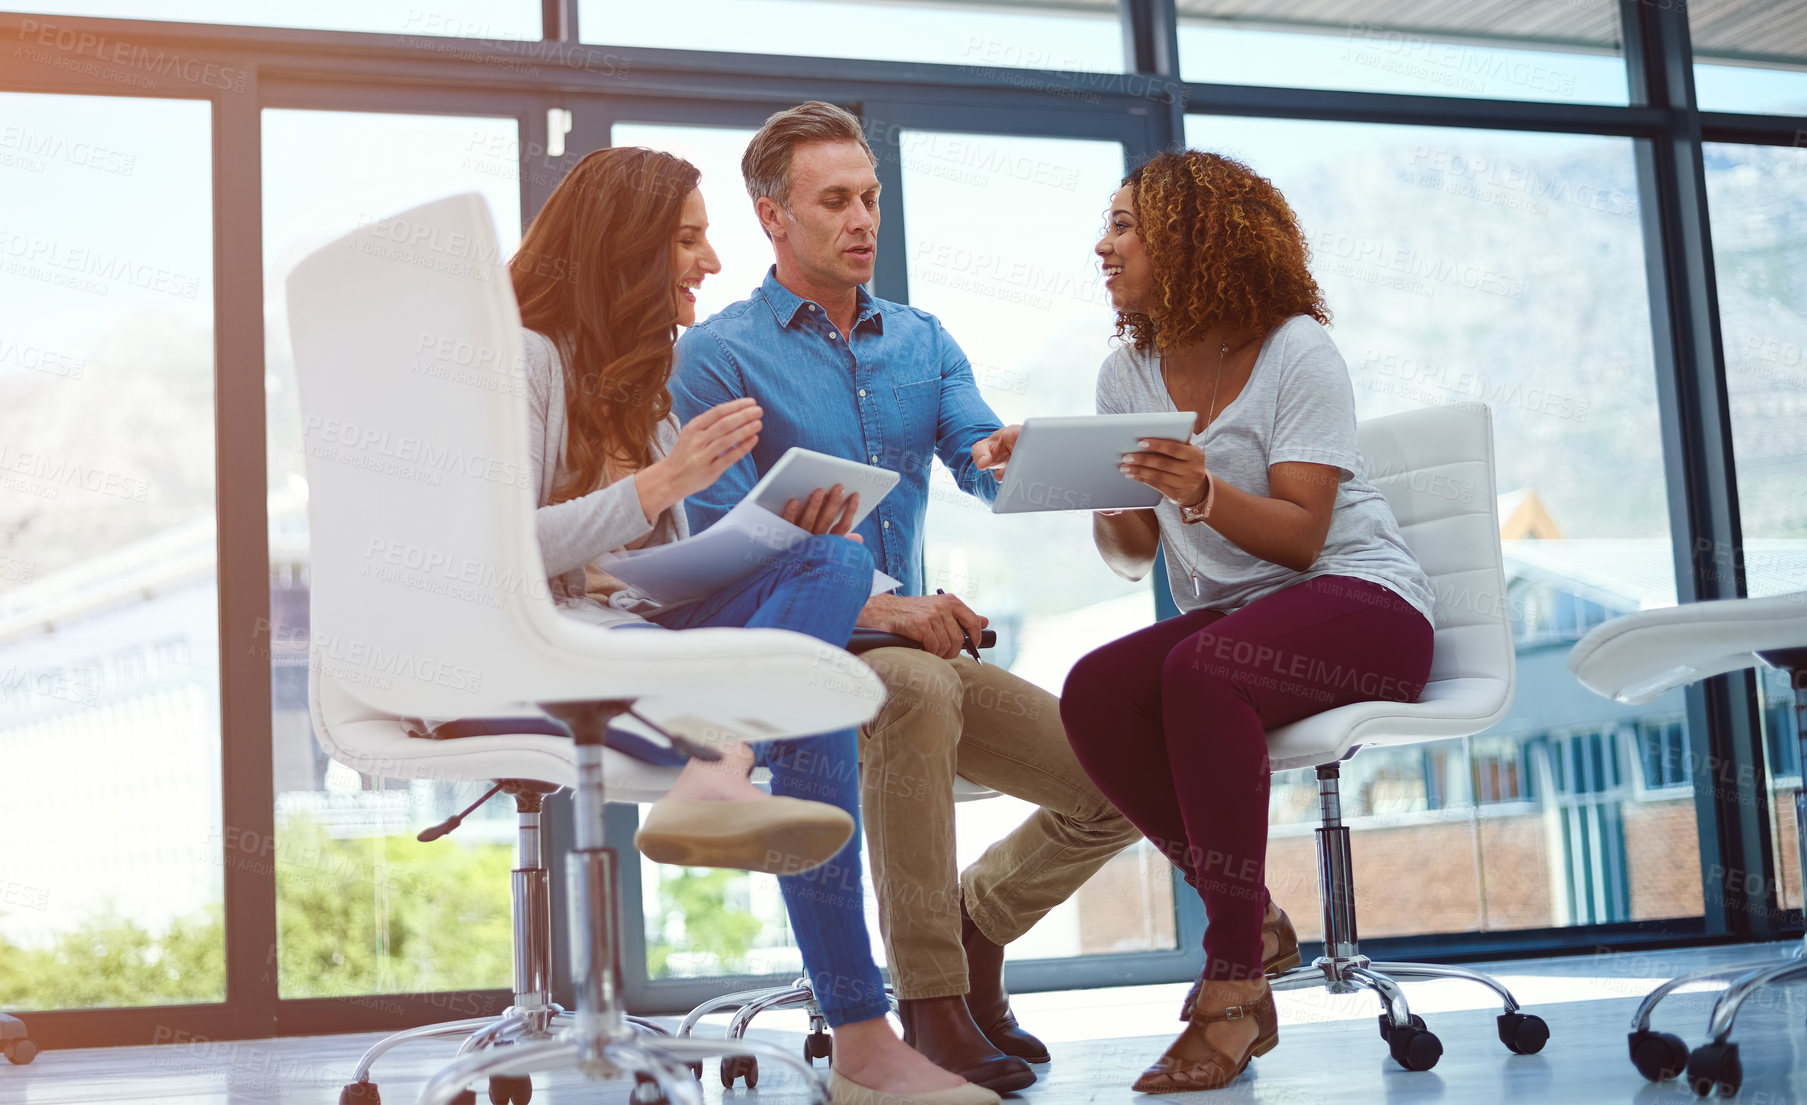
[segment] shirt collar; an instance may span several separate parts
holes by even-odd
[[[762,283],[762,294],[781,326],[790,327],[798,313],[804,309],[807,302],[796,295],[777,280],[775,265],[769,268]],[[882,333],[882,306],[863,285],[856,289],[856,312],[854,325],[856,329],[870,319],[875,329]]]

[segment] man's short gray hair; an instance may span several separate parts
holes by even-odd
[[[820,101],[810,101],[771,115],[750,142],[741,162],[743,177],[750,196],[756,204],[761,197],[770,197],[781,206],[788,205],[791,186],[790,171],[794,147],[802,143],[829,141],[849,141],[857,143],[875,167],[878,163],[867,142],[859,119],[839,106]]]

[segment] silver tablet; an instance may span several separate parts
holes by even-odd
[[[852,524],[856,527],[899,481],[898,472],[798,447],[792,447],[785,452],[748,493],[747,499],[774,514],[780,514],[788,500],[795,499],[802,503],[817,488],[828,489],[840,483],[846,493],[860,493],[860,504]]]
[[[1137,440],[1152,437],[1188,441],[1196,418],[1195,412],[1151,412],[1073,417],[1049,417],[1026,419],[1009,460],[1005,479],[993,507],[995,513],[1144,508],[1160,503],[1161,493],[1120,473],[1121,456],[1139,451]]]

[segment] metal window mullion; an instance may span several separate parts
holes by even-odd
[[[579,37],[578,8],[577,0],[541,0],[542,41],[555,42],[577,42]]]
[[[270,1035],[275,1031],[279,975],[275,962],[278,939],[274,850],[262,846],[275,838],[268,542],[261,179],[261,101],[256,70],[250,70],[244,89],[214,98],[212,135],[215,391],[215,448],[220,688],[224,914],[227,1003],[244,1036]]]
[[[1632,99],[1662,113],[1663,127],[1636,147],[1660,422],[1679,603],[1740,597],[1745,594],[1741,528],[1702,148],[1702,123],[1695,97],[1687,10],[1620,0]],[[1710,933],[1765,939],[1775,931],[1773,868],[1765,780],[1753,677],[1745,670],[1692,684],[1684,691],[1692,753],[1706,770],[1695,775],[1694,790],[1706,926]],[[1754,873],[1763,892],[1754,897],[1747,891]]]

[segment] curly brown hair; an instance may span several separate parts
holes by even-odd
[[[1131,190],[1137,233],[1150,255],[1153,305],[1148,313],[1118,313],[1116,335],[1130,340],[1137,349],[1167,349],[1197,341],[1213,328],[1264,335],[1288,318],[1305,313],[1324,325],[1331,319],[1322,291],[1308,270],[1309,250],[1292,209],[1274,185],[1237,160],[1212,153],[1189,150],[1158,154],[1124,178]]]

